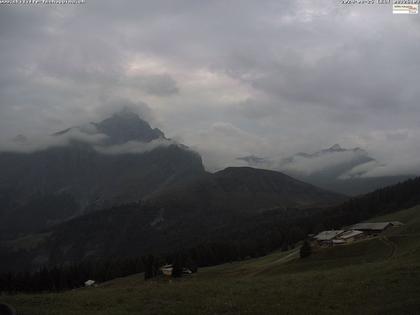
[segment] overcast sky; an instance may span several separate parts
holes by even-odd
[[[386,165],[389,173],[410,172],[420,169],[420,61],[420,15],[393,15],[390,5],[343,5],[337,0],[252,0],[184,0],[122,1],[87,0],[83,5],[0,5],[0,133],[3,140],[19,134],[45,134],[71,126],[102,118],[124,103],[138,106],[154,126],[161,128],[167,136],[178,140],[200,151],[209,170],[232,164],[236,157],[253,154],[265,157],[286,156],[300,151],[311,152],[339,143],[346,147],[361,147]]]

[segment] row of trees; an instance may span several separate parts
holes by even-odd
[[[45,266],[34,272],[11,272],[0,274],[0,292],[14,293],[22,291],[27,292],[52,291],[59,291],[71,289],[83,286],[86,280],[93,279],[100,282],[140,272],[142,272],[144,268],[143,260],[139,258],[120,259],[87,261],[65,265],[49,267]]]
[[[193,272],[197,271],[198,267],[215,265],[223,263],[236,261],[263,256],[277,248],[288,249],[295,246],[285,242],[286,238],[283,233],[275,232],[264,236],[257,240],[227,241],[220,241],[205,243],[188,249],[180,250],[170,255],[148,255],[143,257],[131,258],[92,260],[69,264],[43,267],[33,272],[11,272],[0,274],[0,292],[14,293],[19,292],[39,292],[67,290],[83,286],[85,281],[91,279],[101,283],[115,278],[144,272],[144,279],[150,279],[160,275],[160,267],[166,264],[173,264],[173,277],[181,277],[184,268],[188,268]],[[300,237],[304,232],[296,234],[296,238]]]

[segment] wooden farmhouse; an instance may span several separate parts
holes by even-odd
[[[384,231],[389,228],[393,226],[391,222],[379,222],[377,223],[359,223],[352,226],[351,229],[361,231],[369,235],[376,235],[383,232]]]
[[[342,240],[346,243],[350,243],[356,240],[362,239],[365,236],[363,232],[358,230],[349,230],[343,233],[339,236],[340,240]]]
[[[333,246],[333,241],[337,239],[337,237],[345,232],[344,230],[327,230],[329,231],[324,231],[314,236],[314,240],[316,240],[319,246]]]
[[[344,245],[371,236],[375,236],[379,234],[392,227],[398,227],[404,224],[398,221],[392,221],[394,222],[359,223],[352,226],[347,229],[339,230],[331,230],[323,231],[315,235],[310,235],[311,239],[313,240],[316,245],[325,247],[326,246],[331,246]]]

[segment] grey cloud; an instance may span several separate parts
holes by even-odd
[[[145,90],[147,93],[158,96],[170,96],[174,94],[178,94],[179,92],[176,81],[168,74],[158,74],[154,75],[148,75],[136,76],[127,80],[134,86],[132,87],[137,87]]]
[[[153,125],[159,124],[154,114],[149,105],[142,101],[137,101],[135,102],[125,98],[116,98],[109,99],[104,99],[100,106],[95,111],[96,118],[96,122],[110,117],[115,113],[123,110],[127,110],[131,112],[136,114],[143,119]]]
[[[420,109],[418,105],[420,68],[415,59],[420,51],[420,20],[410,17],[393,17],[389,6],[340,6],[335,0],[259,1],[252,0],[214,1],[181,0],[123,1],[89,1],[79,6],[3,6],[0,11],[0,133],[3,140],[21,133],[33,138],[88,121],[98,120],[124,104],[139,109],[144,118],[157,124],[171,135],[185,139],[186,144],[200,148],[210,168],[215,169],[237,162],[236,157],[252,154],[263,156],[287,156],[300,151],[315,151],[337,141],[349,147],[360,146],[367,148],[386,167],[404,170],[408,164],[412,170],[416,169],[415,157],[419,154]],[[222,121],[226,124],[224,133],[216,123]],[[408,136],[400,130],[408,130]]]
[[[173,141],[165,139],[157,139],[150,142],[144,143],[145,142],[131,141],[120,145],[104,146],[99,145],[95,146],[95,150],[103,154],[111,155],[128,154],[139,154],[151,151],[156,149],[160,147],[166,147],[172,145],[178,145]]]
[[[345,180],[345,179],[361,177],[369,177],[368,175],[373,173],[376,169],[385,167],[381,164],[376,161],[370,161],[356,166],[350,170],[343,174],[341,174],[339,178]],[[382,174],[385,175],[392,175],[390,174]],[[393,174],[396,175],[402,175],[400,174]]]
[[[27,138],[21,135],[8,142],[3,143],[0,147],[0,152],[32,153],[37,151],[41,151],[53,147],[66,146],[74,141],[87,143],[90,144],[101,144],[108,136],[96,132],[95,127],[91,125],[87,125],[79,128],[73,128],[62,134],[52,135],[34,138]]]
[[[119,145],[106,145],[104,141],[108,138],[105,134],[99,133],[94,124],[88,123],[79,126],[70,128],[54,134],[35,138],[28,138],[22,135],[20,135],[9,141],[3,143],[0,147],[0,152],[31,153],[48,149],[54,147],[67,146],[76,141],[92,145],[97,152],[108,155],[131,154],[139,154],[151,151],[161,147],[166,147],[172,145],[178,145],[178,143],[172,140],[166,139],[157,139],[150,142],[129,141]]]
[[[359,160],[361,156],[366,156],[366,152],[360,151],[344,151],[342,152],[332,152],[327,154],[323,154],[319,156],[313,156],[309,158],[304,156],[294,156],[293,160],[289,162],[285,163],[280,162],[277,168],[281,169],[293,174],[294,173],[305,175],[311,175],[315,173],[321,172],[342,165],[347,165],[353,161]]]
[[[193,143],[193,149],[194,149],[201,153],[204,162],[207,169],[211,171],[219,170],[228,166],[241,166],[245,164],[237,158],[243,155],[247,155],[256,154],[260,151],[266,151],[270,145],[264,139],[229,123],[223,122],[216,122],[207,129],[201,132],[188,137],[188,142]]]

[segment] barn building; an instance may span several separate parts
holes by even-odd
[[[348,230],[340,235],[339,238],[341,240],[345,242],[346,243],[350,243],[360,239],[364,237],[364,232],[357,230]]]
[[[361,231],[367,234],[372,235],[376,235],[382,232],[391,227],[392,227],[392,223],[390,222],[378,222],[376,223],[359,223],[352,226],[351,229]]]
[[[318,242],[319,245],[324,246],[332,246],[333,244],[333,240],[337,238],[337,237],[345,232],[344,230],[327,230],[329,231],[325,231],[321,232],[315,236],[314,235],[314,239]]]

